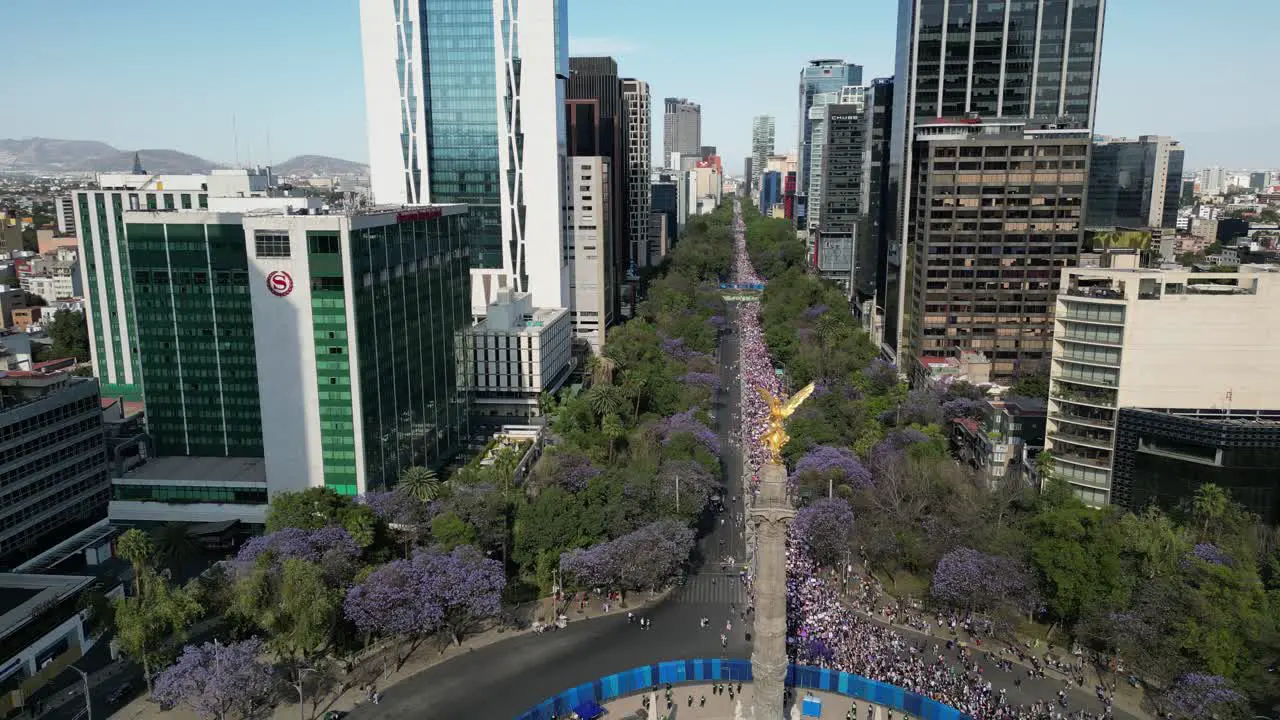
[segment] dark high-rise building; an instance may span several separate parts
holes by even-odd
[[[858,303],[870,301],[876,328],[881,328],[885,299],[888,295],[890,276],[887,265],[888,236],[885,229],[892,221],[892,195],[890,190],[889,159],[894,82],[892,78],[879,78],[872,81],[866,92],[864,120],[865,124],[866,147],[863,166],[862,194],[863,220],[859,228],[859,240],[856,247],[855,289]],[[896,275],[892,278],[895,294],[897,281]],[[864,318],[864,322],[870,328],[870,318]]]
[[[666,219],[667,236],[672,247],[676,243],[681,227],[679,217],[679,183],[674,180],[670,181],[662,180],[651,184],[651,192],[652,214],[662,214]]]
[[[797,181],[795,211],[798,227],[808,227],[800,222],[807,220],[806,204],[810,175],[814,170],[812,166],[812,142],[813,126],[810,115],[815,95],[840,91],[843,87],[860,85],[862,81],[862,66],[835,59],[814,59],[801,71],[799,86],[799,106],[798,121],[799,125]]]
[[[821,276],[835,281],[852,296],[855,261],[855,245],[863,195],[862,187],[865,141],[864,102],[851,102],[824,106],[824,146],[822,154],[821,209],[816,243],[817,267]]]
[[[1175,228],[1177,217],[1184,152],[1174,139],[1157,136],[1142,136],[1136,140],[1120,138],[1099,138],[1093,145],[1089,174],[1089,186],[1086,224],[1087,228]]]
[[[954,357],[966,352],[979,352],[992,360],[992,377],[1005,378],[1045,370],[1052,351],[1053,307],[1062,267],[1077,263],[1082,237],[1081,214],[1085,190],[1085,164],[1091,138],[1015,127],[1002,133],[938,135],[916,143],[908,236],[913,239],[909,246],[907,350],[912,358],[923,356]]]
[[[746,157],[744,163],[744,182],[747,188],[754,187],[753,168],[753,157]]]
[[[610,254],[613,276],[611,286],[617,292],[626,273],[629,260],[630,221],[629,184],[630,145],[627,135],[627,119],[622,80],[618,76],[616,61],[610,57],[570,57],[570,78],[566,85],[566,106],[568,113],[569,155],[598,155],[608,158],[611,205],[612,250]],[[595,104],[593,117],[581,106],[585,102]],[[608,304],[615,305],[619,301],[615,296]]]
[[[717,155],[717,146],[708,146],[704,145],[700,146],[699,157],[702,159],[707,159]]]
[[[917,362],[920,354],[953,356],[976,350],[993,359],[992,375],[1005,380],[1048,362],[1052,327],[1051,307],[1060,267],[1078,262],[1106,0],[901,0],[899,17],[890,170],[897,207],[889,243],[898,247],[899,296],[886,298],[885,349],[906,362]]]

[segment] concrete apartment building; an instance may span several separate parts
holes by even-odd
[[[665,98],[664,103],[664,120],[663,157],[669,157],[674,152],[697,159],[701,159],[701,106],[684,98]]]
[[[1123,435],[1125,410],[1135,409],[1171,416],[1250,422],[1263,429],[1280,418],[1280,385],[1274,380],[1280,372],[1280,333],[1276,333],[1275,311],[1280,305],[1280,274],[1243,266],[1238,273],[1215,273],[1136,269],[1136,256],[1118,256],[1108,269],[1067,268],[1060,271],[1061,290],[1056,299],[1046,446],[1054,459],[1054,474],[1068,482],[1086,502],[1097,507],[1113,503],[1133,507],[1132,472],[1125,474],[1125,485],[1117,482],[1118,433]],[[1145,453],[1160,456],[1188,456],[1169,441],[1154,441]],[[1222,467],[1223,457],[1210,447],[1205,458],[1190,460]],[[1277,491],[1273,465],[1267,485],[1273,499]],[[1276,459],[1280,462],[1280,434],[1275,437]],[[1136,441],[1126,462],[1131,470]],[[1144,481],[1160,483],[1159,475]]]
[[[595,355],[602,353],[607,328],[615,322],[617,315],[614,254],[616,246],[613,241],[618,226],[613,225],[614,186],[609,159],[601,156],[570,156],[573,183],[569,194],[571,246],[569,250],[571,303],[569,309],[574,337],[587,344]]]
[[[9,569],[105,518],[111,491],[106,443],[97,381],[60,372],[0,372],[0,497],[0,568]]]
[[[483,322],[459,332],[457,343],[457,374],[471,398],[473,410],[478,419],[498,424],[520,420],[525,421],[541,415],[540,396],[557,390],[564,383],[570,370],[572,326],[568,311],[562,308],[535,308],[530,294],[503,291],[488,309]]]

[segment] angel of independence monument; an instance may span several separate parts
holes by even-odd
[[[785,401],[760,388],[770,410],[769,427],[761,442],[770,450],[770,457],[760,470],[759,494],[750,511],[756,540],[755,565],[755,635],[752,654],[753,696],[751,720],[781,720],[784,716],[784,687],[787,665],[786,642],[786,541],[788,525],[796,512],[788,496],[787,473],[780,453],[790,439],[784,428],[784,423],[814,390],[814,383],[810,384]]]

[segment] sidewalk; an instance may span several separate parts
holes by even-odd
[[[440,637],[426,640],[398,670],[394,669],[394,648],[375,651],[366,656],[350,674],[344,674],[338,667],[335,679],[319,692],[318,701],[313,700],[314,688],[308,688],[305,714],[306,718],[315,718],[330,710],[347,711],[367,701],[367,692],[359,689],[371,682],[378,690],[384,690],[442,662],[503,640],[531,633],[531,629],[502,631],[497,628],[491,628],[465,639],[460,647],[443,638],[445,646],[441,648]],[[647,607],[664,599],[670,590],[659,593],[637,592],[628,597],[627,608],[612,604],[609,613],[602,612],[598,598],[592,601],[585,612],[579,612],[575,603],[567,613],[571,627],[578,621],[625,613]],[[144,696],[121,708],[111,717],[126,720],[161,718],[168,720],[199,720],[195,713],[184,707],[163,711],[158,704]],[[298,704],[286,700],[259,718],[278,720],[299,720]],[[550,609],[544,598],[531,608],[533,620],[545,609]],[[382,661],[386,658],[386,672]]]

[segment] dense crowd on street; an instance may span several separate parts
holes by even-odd
[[[1055,697],[1025,705],[1009,701],[1006,688],[996,688],[970,649],[953,639],[929,637],[918,643],[909,641],[902,634],[857,613],[842,601],[840,582],[824,575],[795,543],[787,543],[788,651],[794,663],[834,669],[895,685],[945,703],[976,719],[1042,719],[1110,717],[1110,700],[1104,700],[1105,711],[1101,717],[1070,706],[1065,685]],[[741,415],[735,441],[745,451],[748,475],[753,483],[758,482],[758,472],[769,456],[760,439],[767,429],[768,407],[757,389],[764,388],[778,396],[782,388],[767,350],[756,304],[741,305],[736,329],[740,339]],[[735,244],[734,283],[762,283],[748,256],[740,215],[734,222]],[[1024,676],[1044,678],[1043,672],[1022,667],[1000,658],[995,672],[1006,675],[1003,683],[1020,689]],[[859,605],[874,616],[878,589],[865,585]],[[911,617],[885,617],[923,630],[930,621],[912,613]],[[939,619],[940,625],[954,631],[956,620]]]
[[[761,441],[763,434],[767,431],[769,408],[758,390],[765,389],[777,396],[782,392],[781,382],[775,371],[765,345],[763,329],[759,321],[759,303],[743,303],[738,314],[739,360],[741,386],[741,431],[734,434],[738,445],[746,450],[747,470],[753,482],[758,482],[757,472],[767,459],[768,453]],[[747,254],[745,242],[745,229],[737,218],[734,226],[735,246],[734,283],[759,284],[763,281],[753,268]]]

